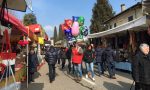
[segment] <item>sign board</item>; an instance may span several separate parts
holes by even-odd
[[[40,44],[44,44],[44,38],[42,37],[38,37],[38,43]]]

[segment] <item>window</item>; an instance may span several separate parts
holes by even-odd
[[[112,25],[110,25],[110,29],[112,29]]]
[[[128,18],[128,22],[132,21],[133,20],[133,16],[129,16]]]
[[[118,24],[114,23],[114,27],[118,26],[116,25]]]

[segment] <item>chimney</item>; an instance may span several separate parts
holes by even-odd
[[[121,11],[122,13],[125,9],[126,11],[126,7],[125,4],[121,4]]]

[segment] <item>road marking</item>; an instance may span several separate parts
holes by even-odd
[[[87,82],[93,85],[97,85],[95,83],[83,77],[82,79]]]

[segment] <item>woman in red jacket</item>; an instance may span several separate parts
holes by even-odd
[[[76,76],[75,78],[77,81],[81,81],[82,77],[82,76],[81,64],[83,56],[83,51],[81,47],[80,47],[77,43],[73,49],[72,47],[72,63],[74,64],[74,68]]]

